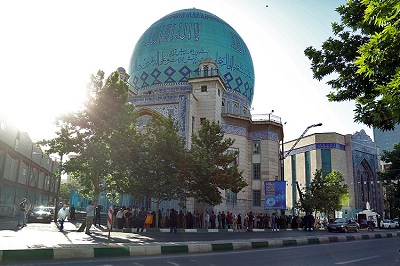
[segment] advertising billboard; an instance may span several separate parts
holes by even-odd
[[[265,181],[264,184],[265,199],[264,204],[264,210],[275,210],[279,209],[284,210],[286,209],[286,182],[284,181]]]

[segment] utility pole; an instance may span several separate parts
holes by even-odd
[[[322,123],[317,123],[319,124],[315,124],[308,126],[287,152],[284,152],[284,147],[283,140],[282,138],[281,159],[282,160],[281,167],[281,176],[282,174],[281,180],[284,181],[284,162],[285,158],[289,156],[299,142],[304,136],[308,131],[310,128],[322,126]],[[292,213],[294,217],[295,214],[295,209],[296,203],[294,199],[293,200],[293,208]],[[296,180],[296,188],[295,188],[294,187],[295,184],[292,184],[292,189],[298,189],[299,189],[298,184],[298,183]],[[300,200],[302,200],[302,196],[300,190],[299,190],[299,194]]]

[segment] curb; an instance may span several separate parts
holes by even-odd
[[[247,230],[243,229],[238,230],[230,229],[186,229],[178,228],[177,231],[179,233],[211,233],[232,232],[247,232]],[[304,231],[304,229],[300,228],[301,229],[294,228],[296,229],[289,228],[287,229],[253,229],[252,233],[253,232],[266,232],[293,231]],[[145,228],[143,232],[160,233],[170,233],[170,229],[168,228]],[[114,232],[132,233],[136,233],[138,229],[134,228],[125,228],[123,229],[113,229]],[[325,231],[325,229],[321,227],[320,231]]]
[[[332,243],[348,241],[400,237],[400,232],[395,233],[384,233],[364,235],[347,235],[323,237],[308,237],[297,239],[286,239],[264,240],[247,242],[238,240],[224,243],[205,243],[175,244],[155,245],[141,246],[115,245],[92,246],[83,248],[78,246],[71,248],[49,248],[39,249],[17,250],[0,250],[0,262],[11,262],[31,260],[52,260],[75,259],[88,259],[110,257],[123,257],[136,256],[155,255],[185,253],[196,253],[215,252],[239,250],[250,249],[271,248],[276,247]]]

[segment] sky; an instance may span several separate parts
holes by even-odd
[[[326,96],[331,89],[324,83],[313,79],[310,62],[304,54],[305,47],[313,46],[319,49],[324,41],[332,35],[331,22],[341,20],[335,8],[347,1],[343,0],[207,0],[200,1],[184,0],[150,0],[146,1],[116,0],[55,1],[51,0],[16,0],[12,1],[0,1],[0,112],[20,130],[28,133],[34,141],[54,137],[56,129],[54,125],[55,117],[63,113],[77,110],[84,99],[85,88],[90,76],[101,69],[108,75],[121,66],[128,70],[130,57],[137,41],[149,26],[164,16],[177,10],[189,8],[201,9],[214,14],[230,24],[242,38],[250,50],[255,70],[255,85],[252,105],[254,114],[267,114],[274,110],[273,114],[280,117],[284,125],[285,142],[299,137],[308,126],[319,123],[324,124],[320,127],[310,129],[307,134],[327,132],[336,132],[342,134],[352,134],[363,129],[373,139],[372,129],[354,122],[354,102],[333,103],[328,101]]]

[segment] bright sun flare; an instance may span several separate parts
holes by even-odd
[[[6,97],[4,97],[0,106],[0,113],[5,116],[6,120],[14,125],[21,131],[29,134],[33,141],[40,140],[44,138],[49,138],[53,137],[56,130],[54,123],[56,117],[64,113],[78,110],[84,100],[85,94],[85,88],[81,86],[75,86],[76,90],[67,90],[61,86],[57,89],[43,87],[38,88],[34,91],[24,90],[25,89],[2,92],[0,93]]]

